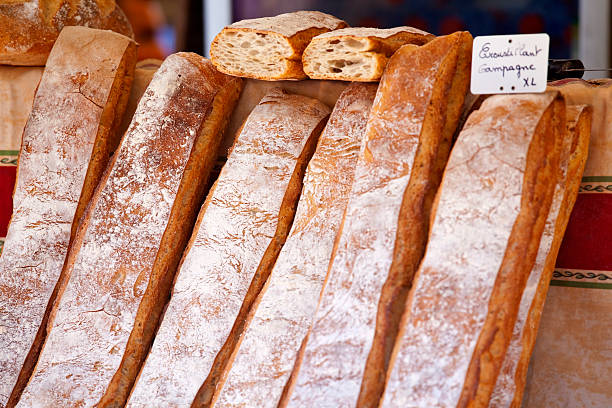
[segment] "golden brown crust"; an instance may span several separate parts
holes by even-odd
[[[293,80],[305,79],[306,75],[302,68],[302,53],[313,37],[325,32],[348,26],[345,22],[330,15],[318,12],[300,11],[265,18],[240,21],[226,27],[216,36],[211,45],[210,50],[211,60],[218,70],[227,74],[243,77],[264,80],[280,80],[284,79]],[[236,50],[240,49],[242,40],[238,39],[239,35],[248,33],[256,34],[261,41],[266,42],[271,38],[278,42],[283,50],[282,55],[270,62],[276,69],[273,73],[261,69],[264,65],[256,58],[249,57],[241,60],[239,64],[227,64],[228,55],[224,55],[224,47],[228,46]],[[259,47],[255,44],[250,44],[248,49],[253,50]],[[257,58],[266,58],[266,56],[260,56]]]
[[[97,189],[80,226],[65,265],[56,303],[49,321],[49,334],[34,374],[22,397],[23,404],[54,406],[81,405],[123,406],[151,340],[162,308],[169,296],[169,287],[186,241],[190,235],[210,169],[216,157],[216,149],[222,138],[221,132],[241,88],[241,80],[218,73],[207,60],[194,54],[178,53],[167,58],[145,93],[130,127]],[[108,314],[104,307],[96,312],[90,309],[101,297],[108,301],[105,305],[114,309]],[[69,339],[80,338],[70,350],[56,350]],[[92,263],[105,262],[105,273],[100,275]],[[61,358],[60,353],[74,353],[68,362]],[[78,321],[69,330],[63,321]],[[116,199],[120,194],[127,194],[128,199]],[[128,313],[130,317],[120,318],[122,313]],[[117,318],[114,322],[107,321],[111,317]]]
[[[77,26],[81,25],[101,29],[110,30],[133,38],[133,32],[131,26],[123,12],[116,4],[114,0],[39,0],[27,1],[1,0],[0,5],[0,64],[39,66],[45,65],[49,53],[62,28],[66,26]]]
[[[303,184],[303,180],[307,165],[315,150],[318,139],[327,121],[325,116],[312,131],[299,157],[283,198],[278,218],[279,219],[273,239],[267,247],[254,275],[245,298],[227,340],[219,352],[205,381],[198,391],[191,406],[192,408],[214,406],[219,396],[232,364],[238,352],[243,335],[255,312],[260,299],[259,295],[269,276],[280,251],[286,240],[292,225]]]
[[[193,63],[210,83],[221,87],[214,97],[210,111],[199,132],[200,136],[195,142],[177,193],[177,205],[174,205],[155,260],[147,289],[139,305],[134,328],[130,335],[122,361],[98,407],[119,407],[125,405],[138,372],[146,357],[154,336],[164,307],[169,296],[173,280],[182,252],[175,250],[186,246],[196,219],[198,207],[205,193],[204,189],[207,185],[207,180],[217,157],[217,151],[221,141],[221,134],[227,125],[230,114],[238,99],[242,86],[242,81],[238,78],[229,78],[215,71],[209,66],[203,64],[203,59],[195,54],[181,53],[182,57]]]
[[[136,43],[131,40],[118,67],[114,83],[103,110],[95,143],[93,147],[92,158],[89,165],[73,223],[71,237],[75,234],[86,207],[89,203],[107,165],[112,155],[119,144],[123,134],[120,130],[120,125],[125,114],[134,78],[137,55]]]
[[[72,224],[71,235],[74,238],[82,217],[105,170],[113,153],[118,145],[122,135],[118,128],[125,111],[134,76],[134,68],[136,61],[136,43],[130,42],[117,69],[117,73],[101,117],[97,135],[93,147],[89,164]],[[45,313],[34,341],[23,366],[7,407],[17,403],[21,393],[34,369],[46,335],[46,327],[52,306],[57,296],[59,286],[55,286]],[[69,242],[68,251],[73,243]]]
[[[529,361],[535,345],[536,336],[546,297],[554,269],[561,242],[576,200],[587,158],[591,128],[592,107],[584,105],[570,105],[568,109],[568,137],[572,137],[572,145],[566,177],[566,186],[555,227],[553,242],[549,253],[527,318],[525,322],[521,341],[523,346],[514,377],[515,383],[515,390],[511,405],[512,408],[520,408],[527,377],[527,372]]]
[[[459,113],[447,112],[445,98],[462,100],[461,89],[466,92],[467,71],[460,73],[464,85],[452,84],[463,36],[468,33],[460,33],[448,37],[437,39],[422,47],[406,44],[391,59],[379,86],[369,119],[342,228],[334,257],[330,264],[312,330],[301,352],[303,359],[296,362],[292,376],[293,392],[288,385],[281,404],[291,406],[347,406],[356,404],[365,375],[366,363],[375,333],[376,316],[382,287],[387,278],[393,259],[393,247],[397,237],[398,219],[405,193],[413,171],[416,177],[428,178],[429,169],[421,173],[418,168],[422,163],[430,167],[433,174],[438,164],[437,159],[444,156],[443,142],[435,141],[436,137],[443,139],[449,133],[440,117],[448,113],[448,120],[456,125]],[[413,198],[416,207],[420,206],[427,192]],[[419,140],[425,133],[433,139],[419,145]],[[418,222],[417,209],[410,221]],[[370,385],[377,387],[376,379],[372,379]],[[383,356],[376,356],[375,361],[383,360]],[[427,152],[428,147],[438,152]],[[457,88],[449,92],[452,85]],[[367,398],[373,398],[366,392]]]
[[[333,247],[350,192],[359,150],[377,87],[372,84],[353,83],[342,93],[319,140],[314,156],[309,162],[300,199],[291,231],[287,239],[262,292],[258,307],[247,329],[218,401],[217,406],[233,406],[238,401],[249,401],[250,406],[265,407],[276,406],[291,373],[301,342],[311,325]],[[262,344],[266,345],[268,353],[261,353]]]
[[[378,307],[376,329],[372,346],[367,362],[357,407],[371,407],[377,405],[383,394],[392,353],[399,330],[400,320],[412,281],[423,255],[429,232],[429,221],[431,208],[442,177],[468,88],[472,37],[468,32],[460,32],[452,35],[436,39],[417,52],[425,54],[427,47],[448,47],[448,54],[440,64],[441,68],[437,75],[434,89],[420,133],[417,151],[407,187],[404,192],[399,214],[393,257],[388,277],[382,289]],[[409,89],[405,92],[415,92]],[[444,122],[438,119],[445,118]]]
[[[332,31],[321,34],[313,38],[304,51],[302,58],[304,70],[311,79],[323,79],[368,82],[374,82],[379,80],[390,57],[402,46],[408,44],[423,45],[435,38],[432,34],[410,27],[397,27],[390,29],[382,29],[358,27],[352,27]],[[332,66],[334,61],[345,61],[352,72],[347,72],[344,66],[338,67]],[[358,65],[366,65],[370,68],[359,69]]]
[[[43,67],[24,67],[0,66],[0,100],[3,101],[0,105],[0,144],[4,150],[19,151],[24,128],[30,113],[32,106],[36,89],[43,73]]]
[[[400,331],[401,336],[392,355],[393,366],[382,403],[383,407],[426,406],[486,406],[486,395],[479,400],[461,401],[464,385],[476,395],[479,387],[483,388],[495,380],[495,365],[503,355],[506,345],[493,342],[494,350],[478,341],[481,337],[497,341],[496,335],[509,325],[513,328],[512,312],[516,313],[522,292],[520,279],[530,272],[535,257],[533,247],[537,248],[552,196],[559,155],[558,145],[564,132],[558,116],[561,102],[557,92],[541,94],[497,95],[486,100],[480,109],[470,116],[452,151],[436,201],[426,253],[416,274],[407,300]],[[475,359],[482,370],[472,373]],[[504,294],[516,301],[511,305],[507,304]]]
[[[14,218],[16,243],[7,242],[0,269],[0,279],[6,288],[13,285],[11,276],[20,263],[39,264],[19,269],[18,284],[11,295],[17,299],[25,293],[34,293],[35,300],[22,299],[23,303],[12,312],[19,314],[21,340],[9,343],[16,357],[23,358],[20,353],[28,351],[11,394],[8,406],[15,405],[34,368],[46,334],[46,324],[58,289],[56,285],[64,258],[72,243],[75,229],[84,210],[118,140],[117,126],[121,119],[131,84],[136,57],[136,45],[132,40],[118,34],[81,27],[69,27],[58,37],[57,48],[51,55],[35,99],[32,112],[24,133],[20,166],[24,166],[18,177]],[[46,204],[50,209],[36,209],[36,194],[32,194],[32,182],[42,187],[38,194],[49,195]],[[42,229],[33,232],[39,236],[34,239],[28,231],[47,217],[46,213],[57,215]],[[58,235],[53,223],[71,226],[72,233]],[[28,245],[31,259],[23,258],[23,248],[12,254],[16,245]],[[55,162],[62,166],[62,172],[50,172],[43,167]],[[99,53],[84,62],[82,52],[88,53],[95,50]],[[35,221],[26,223],[27,227],[19,229],[27,213]],[[21,201],[27,201],[27,212],[22,212]],[[18,342],[30,349],[16,350]],[[38,153],[36,161],[28,157]],[[63,107],[60,114],[55,113],[59,106]],[[36,258],[42,256],[43,262],[37,263]],[[0,310],[7,306],[0,303]]]
[[[156,405],[188,406],[209,374],[215,359],[236,323],[236,318],[256,293],[249,294],[249,286],[257,271],[256,281],[265,278],[265,274],[271,264],[276,246],[281,237],[274,238],[278,226],[288,222],[290,211],[284,198],[299,194],[300,186],[289,185],[295,169],[308,159],[302,153],[309,138],[313,138],[318,126],[329,114],[329,108],[314,99],[286,93],[277,88],[264,97],[248,118],[212,191],[207,197],[182,260],[170,300],[152,346],[127,405],[132,408],[150,406],[153,397]]]
[[[465,379],[458,407],[480,407],[487,406],[500,371],[506,349],[511,338],[523,290],[529,273],[533,267],[552,200],[556,181],[561,142],[565,134],[565,104],[562,96],[558,93],[550,108],[545,111],[536,128],[534,137],[527,154],[520,213],[515,221],[501,265],[490,297],[487,316],[475,347]]]

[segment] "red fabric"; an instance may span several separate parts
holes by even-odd
[[[591,194],[579,194],[570,219],[559,253],[556,264],[558,268],[589,270],[597,270],[612,271],[612,194],[593,193]]]
[[[16,166],[0,166],[0,237],[6,237],[8,225],[12,214],[12,197],[16,176]]]

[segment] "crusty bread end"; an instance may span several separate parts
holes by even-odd
[[[305,79],[306,75],[302,68],[302,53],[313,37],[326,32],[347,26],[345,22],[334,17],[323,13],[310,11],[301,11],[265,18],[239,21],[223,29],[212,42],[210,51],[211,60],[218,70],[231,75],[266,80],[291,79]]]
[[[378,81],[381,77],[389,57],[401,46],[407,44],[423,45],[435,37],[431,34],[409,27],[398,27],[389,29],[361,28],[346,28],[321,34],[314,38],[305,50],[302,58],[304,71],[312,79],[329,79],[368,82]]]

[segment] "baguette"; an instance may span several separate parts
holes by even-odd
[[[391,369],[382,407],[427,406],[445,407],[487,406],[509,341],[526,279],[533,266],[544,226],[551,204],[557,173],[561,141],[565,133],[565,108],[563,99],[557,91],[543,94],[498,95],[487,98],[479,110],[472,113],[460,134],[451,154],[436,201],[426,254],[415,277],[402,318],[400,336],[391,356]]]
[[[389,59],[402,45],[409,44],[423,45],[435,37],[430,34],[411,27],[399,27],[388,29],[366,28],[360,27],[358,28],[346,28],[321,34],[313,38],[304,51],[302,58],[304,71],[311,79],[320,79],[371,82],[379,80]]]
[[[34,373],[20,400],[21,406],[123,406],[152,341],[159,318],[169,295],[175,270],[193,227],[208,175],[215,159],[223,128],[241,89],[241,80],[218,73],[208,60],[192,53],[178,53],[168,57],[156,73],[139,104],[134,118],[96,192],[79,228],[60,280],[58,297],[47,329],[49,333]]]
[[[529,276],[521,301],[519,310],[509,346],[488,407],[511,407],[520,408],[526,379],[528,363],[535,343],[537,329],[560,246],[578,191],[587,156],[591,122],[592,109],[584,105],[567,106],[567,135],[564,139],[561,152],[559,172],[553,200],[541,241],[534,267]]]
[[[52,47],[63,27],[70,26],[81,26],[114,31],[129,37],[134,38],[131,26],[121,9],[116,5],[114,0],[44,0],[14,1],[8,0],[0,3],[0,64],[11,65],[44,66]],[[84,38],[82,44],[87,44]]]
[[[360,397],[360,386],[366,374],[366,365],[378,367],[384,364],[381,355],[367,358],[374,339],[377,320],[377,304],[390,317],[399,306],[394,296],[381,298],[381,289],[388,276],[392,279],[390,292],[408,282],[420,259],[427,235],[427,216],[445,163],[467,89],[471,36],[464,32],[436,39],[422,47],[408,45],[399,49],[391,59],[381,81],[368,123],[364,143],[356,169],[354,182],[338,239],[337,250],[330,265],[313,326],[305,345],[302,363],[298,359],[281,405],[298,406],[353,406],[368,399],[375,390],[370,390],[365,397]],[[393,321],[389,320],[379,339],[393,338]],[[411,250],[406,258],[400,251],[405,247]],[[398,225],[398,216],[406,218],[406,224]],[[384,344],[377,346],[384,355]]]
[[[238,21],[226,27],[216,36],[211,45],[210,50],[211,60],[220,71],[236,76],[267,80],[294,79],[302,79],[307,78],[302,68],[302,53],[313,37],[319,34],[348,26],[345,22],[330,15],[315,11],[298,11],[291,13],[281,14],[277,16]]]
[[[550,88],[561,92],[569,105],[587,104],[593,108],[592,121],[588,156],[577,199],[564,235],[541,317],[536,341],[531,358],[522,404],[526,408],[556,408],[573,407],[608,408],[612,399],[612,392],[608,380],[612,374],[606,351],[611,349],[610,330],[612,326],[612,295],[611,289],[612,264],[612,162],[612,79],[583,80],[568,79],[549,84]]]
[[[126,105],[136,60],[136,44],[128,38],[116,33],[80,27],[66,27],[59,36],[50,55],[33,103],[32,111],[24,130],[13,203],[13,214],[0,263],[0,386],[0,406],[14,406],[33,369],[46,334],[45,328],[51,307],[57,295],[55,288],[76,228],[109,159],[119,140],[117,129]]]
[[[231,362],[231,355],[242,332],[244,323],[289,231],[300,191],[304,171],[329,112],[329,108],[314,99],[286,93],[277,88],[264,97],[245,122],[226,163],[202,208],[191,239],[180,266],[171,298],[154,342],[128,402],[127,407],[172,406],[201,406],[194,398],[206,379],[199,401],[214,397],[211,392],[221,380],[219,376]]]
[[[340,96],[306,172],[303,188],[292,229],[258,301],[259,305],[246,331],[217,403],[218,407],[240,406],[247,402],[250,406],[265,407],[276,407],[290,374],[301,343],[311,324],[332,252],[334,241],[340,225],[351,187],[360,145],[377,87],[372,84],[351,84]]]

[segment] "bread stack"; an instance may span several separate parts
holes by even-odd
[[[299,12],[231,24],[214,39],[210,61],[191,53],[173,54],[162,63],[140,66],[143,81],[134,81],[135,45],[128,37],[94,29],[71,27],[62,30],[49,58],[24,135],[13,219],[0,271],[0,351],[0,406],[196,407],[355,406],[506,406],[520,398],[552,267],[573,205],[588,149],[591,109],[567,103],[560,93],[489,96],[474,112],[467,100],[472,37],[467,31],[439,37],[408,27],[385,29],[348,28],[343,20],[318,12]],[[97,50],[84,61],[75,49],[82,42]],[[224,160],[218,176],[212,170],[218,155]],[[102,7],[100,16],[111,16],[113,11]]]

